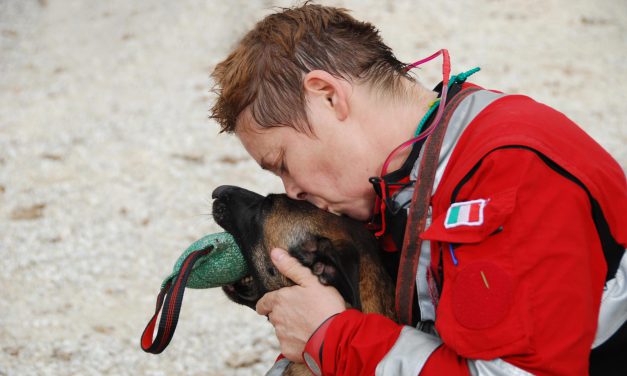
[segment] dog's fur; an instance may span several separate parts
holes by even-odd
[[[292,285],[291,281],[279,273],[272,264],[269,253],[272,248],[278,247],[287,249],[290,254],[312,270],[322,283],[336,287],[347,303],[347,307],[355,308],[367,313],[379,313],[394,319],[394,288],[391,279],[379,261],[377,244],[371,233],[359,222],[325,212],[304,201],[291,200],[285,195],[270,195],[265,197],[238,187],[222,186],[213,191],[213,217],[218,224],[233,235],[248,264],[250,275],[231,285],[222,287],[226,294],[233,301],[254,308],[258,300],[267,292]],[[293,375],[310,374],[303,364],[292,364],[285,374]]]

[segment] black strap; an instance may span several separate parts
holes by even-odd
[[[207,247],[191,253],[187,257],[183,262],[178,275],[174,278],[169,280],[162,288],[157,298],[156,308],[155,313],[145,328],[141,337],[141,347],[146,352],[154,354],[159,354],[167,347],[174,334],[177,324],[187,280],[191,272],[196,261],[201,257],[207,255],[213,248],[212,244]],[[157,335],[153,341],[153,335],[157,318],[161,311],[161,315]]]

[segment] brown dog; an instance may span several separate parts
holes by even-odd
[[[355,308],[367,313],[380,313],[394,320],[394,289],[392,281],[379,260],[377,244],[372,234],[359,222],[323,211],[304,201],[291,200],[285,195],[270,195],[265,197],[241,188],[230,186],[220,186],[213,193],[213,216],[216,222],[234,237],[248,264],[250,275],[231,285],[222,288],[231,300],[255,309],[256,302],[267,292],[294,284],[278,272],[273,265],[269,254],[271,249],[277,247],[286,249],[304,265],[310,268],[323,284],[334,286],[341,294],[349,307]],[[289,375],[304,375],[309,373],[303,364],[292,364],[284,374]]]

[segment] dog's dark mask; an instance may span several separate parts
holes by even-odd
[[[230,186],[220,186],[213,193],[213,217],[220,226],[233,235],[249,266],[250,275],[231,285],[224,286],[223,290],[232,301],[249,306],[254,309],[257,302],[266,292],[294,284],[275,270],[269,255],[272,248],[278,247],[286,249],[304,265],[310,268],[315,275],[324,283],[336,287],[348,304],[354,308],[361,309],[361,304],[359,291],[360,256],[364,251],[372,251],[374,239],[361,223],[345,217],[339,217],[319,209],[304,201],[291,200],[285,195],[270,195],[265,197],[241,188]]]

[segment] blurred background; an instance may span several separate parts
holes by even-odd
[[[140,334],[151,316],[159,286],[182,251],[199,236],[219,230],[210,216],[211,192],[218,185],[235,184],[263,193],[283,191],[280,181],[257,167],[232,135],[217,135],[218,126],[207,118],[212,100],[209,73],[251,26],[275,7],[299,4],[293,1],[176,1],[0,0],[0,375],[259,375],[269,368],[279,351],[272,327],[252,310],[230,303],[219,290],[187,290],[176,335],[167,350],[158,356],[143,353],[139,346]],[[472,81],[485,87],[526,94],[565,113],[583,127],[625,167],[627,163],[627,117],[625,88],[627,84],[627,1],[621,0],[529,0],[351,1],[318,1],[352,9],[355,17],[373,22],[402,61],[412,62],[446,46],[452,55],[453,74],[480,66]],[[430,88],[440,80],[440,61],[428,64],[417,71],[418,78]]]

